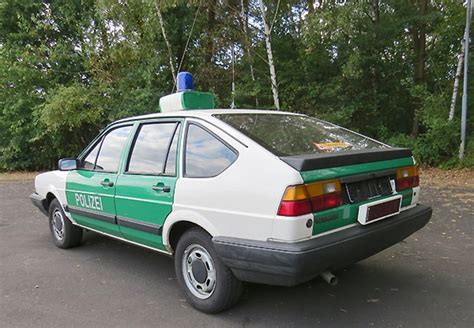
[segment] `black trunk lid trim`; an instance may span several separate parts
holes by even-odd
[[[329,168],[343,166],[358,164],[362,164],[372,162],[389,160],[408,157],[412,157],[412,150],[405,148],[385,148],[387,149],[364,150],[358,150],[344,151],[333,153],[327,153],[311,154],[288,156],[282,156],[280,159],[298,171],[305,171]]]

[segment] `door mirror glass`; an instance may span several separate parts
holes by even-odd
[[[58,166],[60,171],[67,171],[76,170],[78,167],[78,160],[76,159],[69,158],[59,159]]]

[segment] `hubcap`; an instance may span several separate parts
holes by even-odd
[[[186,248],[182,261],[182,271],[185,282],[188,288],[192,293],[195,296],[201,299],[206,299],[210,297],[215,290],[216,282],[216,270],[212,258],[206,249],[201,246],[193,243]]]
[[[55,236],[58,240],[63,240],[65,232],[65,228],[63,215],[59,209],[55,209],[52,216],[52,229]]]

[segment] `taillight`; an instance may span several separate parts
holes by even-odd
[[[419,171],[418,167],[414,166],[409,166],[411,167],[405,167],[397,169],[396,176],[396,187],[397,191],[399,191],[419,186]]]
[[[311,202],[313,211],[314,212],[323,210],[339,206],[342,204],[341,189],[341,185],[339,180],[330,180],[326,181],[311,183],[306,185]]]
[[[327,181],[318,182],[307,184],[287,187],[279,207],[278,215],[285,216],[297,216],[327,209],[342,205],[341,190],[340,180],[329,180]]]
[[[285,216],[297,216],[310,213],[312,212],[312,208],[305,185],[299,185],[295,186],[291,186],[287,187],[284,194],[278,211],[278,215]]]
[[[305,200],[301,201],[282,201],[279,208],[278,215],[285,216],[297,216],[307,214],[312,212],[311,204],[308,200]]]

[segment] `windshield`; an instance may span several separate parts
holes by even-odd
[[[374,140],[333,124],[302,115],[267,114],[251,113],[243,114],[219,114],[214,116],[230,125],[255,141],[273,153],[278,156],[286,156],[319,153],[339,152],[343,151],[386,148],[387,146]]]

